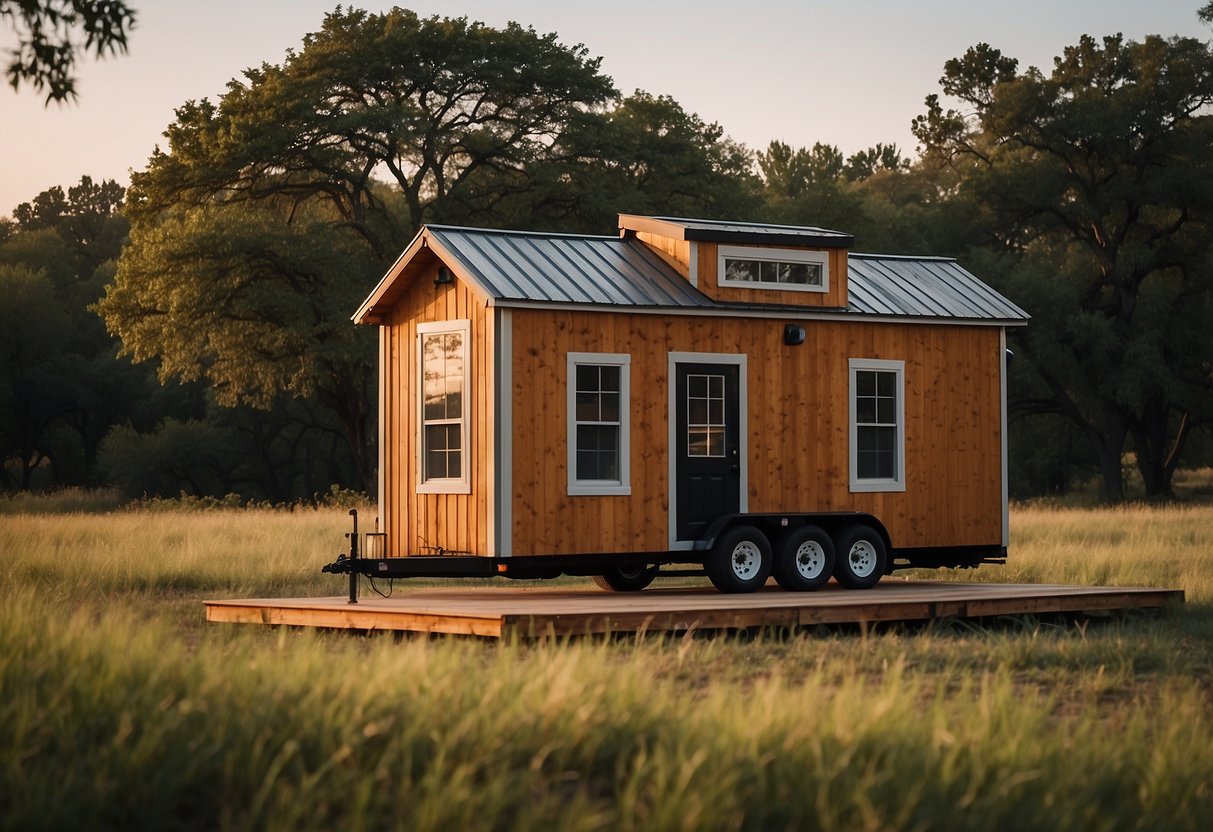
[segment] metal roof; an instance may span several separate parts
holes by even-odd
[[[848,309],[867,314],[1009,321],[1028,321],[1027,313],[949,258],[889,256],[852,253],[848,258]]]
[[[476,229],[428,225],[435,250],[440,246],[458,258],[464,270],[485,292],[496,299],[633,306],[684,307],[709,307],[714,304],[644,244],[618,237],[589,236]]]
[[[509,231],[433,225],[425,227],[409,250],[428,245],[448,265],[495,302],[532,303],[727,311],[744,314],[745,310],[774,309],[788,314],[805,313],[1016,323],[1028,320],[1028,315],[955,262],[945,258],[850,254],[848,258],[848,307],[842,310],[712,301],[651,249],[634,238]],[[380,302],[402,265],[399,260],[359,312],[357,319]]]

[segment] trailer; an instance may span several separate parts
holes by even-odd
[[[911,567],[965,567],[1004,562],[1007,548],[1006,328],[1026,324],[1029,316],[951,259],[852,253],[852,235],[818,228],[620,214],[618,236],[571,235],[428,225],[421,230],[354,315],[354,322],[379,328],[379,482],[373,532],[352,532],[350,550],[324,569],[350,575],[353,601],[358,577],[593,577],[604,589],[636,592],[664,573],[702,572],[724,592],[752,592],[772,577],[787,590],[815,590],[832,578],[847,588],[868,589],[893,570]]]

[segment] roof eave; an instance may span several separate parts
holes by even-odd
[[[427,230],[423,227],[394,262],[370,294],[363,302],[350,319],[356,324],[379,324],[383,322],[383,311],[378,305],[407,265],[425,245]]]

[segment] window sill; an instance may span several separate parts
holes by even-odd
[[[600,484],[580,483],[578,484],[569,484],[567,490],[568,496],[630,496],[631,492],[630,485],[614,484]]]
[[[421,494],[471,494],[471,489],[470,482],[454,480],[431,480],[417,485],[416,493]]]
[[[851,481],[849,488],[850,492],[855,493],[894,492],[903,492],[906,490],[905,483],[893,480],[867,480],[863,481]]]

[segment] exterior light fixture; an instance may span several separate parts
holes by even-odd
[[[454,276],[451,270],[445,266],[440,266],[437,271],[437,274],[434,283],[435,286],[454,285]]]
[[[798,346],[804,343],[806,335],[804,327],[796,324],[785,324],[783,335],[783,340],[786,346]]]

